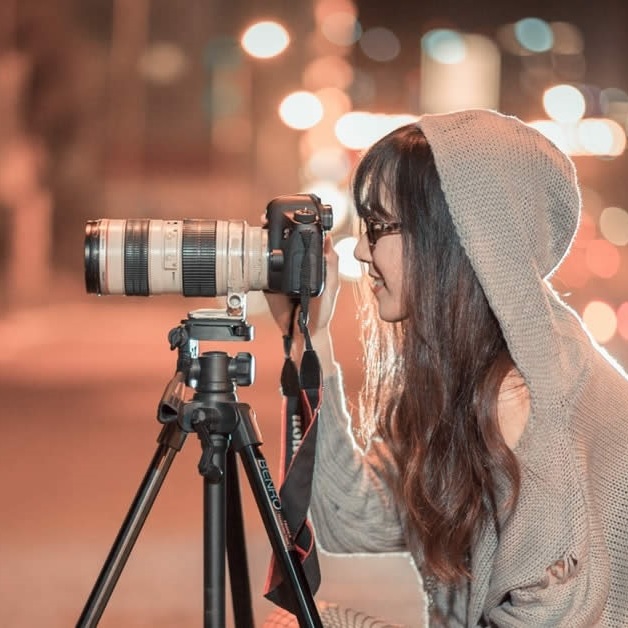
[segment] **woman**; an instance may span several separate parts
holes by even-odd
[[[313,326],[313,342],[322,364],[325,386],[319,426],[311,512],[319,543],[334,552],[410,550],[424,578],[433,625],[562,626],[628,626],[628,422],[628,389],[625,374],[594,344],[574,312],[561,302],[547,281],[569,249],[579,220],[580,198],[573,163],[543,136],[515,118],[482,109],[426,116],[378,141],[359,162],[354,181],[355,204],[365,228],[354,255],[367,265],[377,318],[367,329],[362,424],[369,441],[362,451],[350,434],[339,369],[335,363],[329,329],[337,285],[336,258],[328,252],[328,284]],[[286,311],[276,299],[271,304],[278,323],[285,328]]]

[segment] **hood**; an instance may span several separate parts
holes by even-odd
[[[457,232],[493,310],[501,326],[512,357],[530,389],[534,415],[539,405],[564,403],[569,381],[573,384],[575,377],[573,359],[565,340],[577,328],[582,333],[580,322],[555,294],[547,281],[569,250],[579,222],[581,203],[575,169],[571,160],[543,135],[518,119],[488,110],[467,110],[444,114],[424,115],[417,122],[431,147],[444,192]]]

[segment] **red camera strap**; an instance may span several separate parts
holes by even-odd
[[[285,358],[281,376],[281,386],[283,395],[280,482],[280,497],[283,513],[312,594],[316,593],[320,584],[320,571],[316,552],[314,534],[307,517],[311,496],[311,488],[315,456],[317,419],[322,393],[321,371],[317,355],[312,347],[306,325],[300,324],[306,343],[299,371],[290,356],[294,323],[295,305],[289,334],[284,337],[284,350]],[[273,555],[267,579],[265,597],[285,609],[294,613],[292,594],[283,579],[278,565]]]

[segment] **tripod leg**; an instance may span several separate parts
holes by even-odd
[[[77,628],[91,628],[97,625],[112,593],[163,482],[177,452],[181,449],[187,434],[181,430],[175,421],[164,426],[158,438],[159,444],[120,530],[80,617],[77,623]]]
[[[239,449],[239,453],[246,472],[272,547],[275,557],[278,562],[285,580],[290,584],[300,628],[324,628],[304,573],[303,568],[288,532],[286,523],[282,513],[280,500],[272,482],[265,459],[256,445],[248,444]]]
[[[235,628],[248,628],[254,625],[254,621],[250,583],[243,520],[241,496],[238,475],[237,463],[234,452],[230,449],[227,453],[227,555],[228,559]]]
[[[226,520],[225,512],[227,471],[225,464],[227,445],[227,439],[225,435],[219,434],[211,434],[208,439],[211,444],[211,464],[213,471],[213,478],[209,474],[204,474],[204,578],[204,628],[222,628],[226,625],[225,602],[225,573],[226,565],[225,554]],[[225,470],[220,477],[216,474],[216,470]]]

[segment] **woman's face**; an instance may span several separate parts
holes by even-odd
[[[367,229],[364,229],[354,250],[354,257],[368,266],[371,289],[378,303],[379,318],[387,322],[396,322],[404,319],[407,315],[406,309],[403,297],[402,254],[402,237],[399,231],[399,224],[388,220],[372,220],[369,225],[367,220]]]

